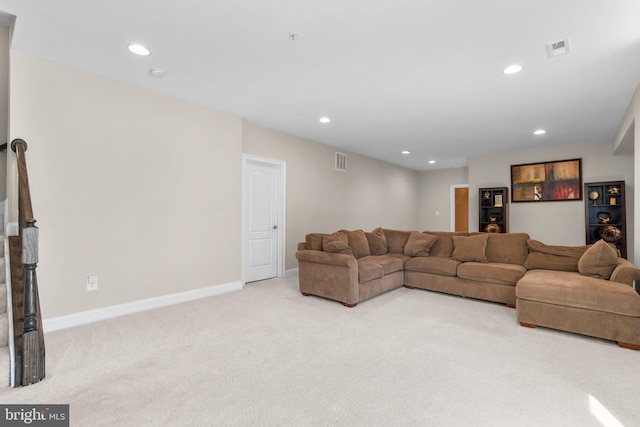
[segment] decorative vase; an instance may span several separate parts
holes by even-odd
[[[485,232],[494,233],[500,233],[501,231],[501,226],[493,222],[488,224],[485,227]]]
[[[621,230],[617,227],[610,225],[600,227],[599,232],[600,236],[605,242],[612,243],[617,243],[621,240],[622,234]]]

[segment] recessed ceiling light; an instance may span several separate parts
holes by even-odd
[[[542,129],[539,129],[533,132],[535,133],[533,134],[538,135],[542,135],[546,133],[546,130]]]
[[[411,151],[409,150],[404,150],[403,149],[402,154],[407,155],[411,153]]]
[[[503,74],[510,75],[510,74],[514,74],[519,72],[524,68],[520,65],[518,64],[514,64],[507,67],[503,70]]]
[[[331,121],[330,118],[326,117],[321,117],[319,120],[319,122],[325,124],[330,122]]]
[[[165,72],[163,70],[155,68],[153,68],[149,70],[149,73],[152,77],[161,78],[165,76]]]
[[[146,56],[150,55],[150,51],[148,49],[141,45],[137,44],[132,44],[128,46],[128,49],[133,53],[142,56]]]
[[[437,162],[435,160],[431,160],[427,163],[431,164],[435,164]]]

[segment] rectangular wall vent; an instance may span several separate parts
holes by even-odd
[[[335,153],[335,169],[339,171],[347,171],[347,155],[342,153],[336,152]]]
[[[570,49],[569,43],[569,39],[565,39],[547,44],[547,48],[549,57],[551,58],[569,53]]]

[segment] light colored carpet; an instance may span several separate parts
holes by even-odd
[[[299,295],[296,277],[253,283],[241,291],[47,334],[47,378],[41,383],[24,388],[0,390],[2,403],[70,403],[71,426],[586,426],[614,425],[637,426],[640,422],[640,353],[618,347],[615,343],[541,328],[529,329],[518,326],[514,310],[501,305],[419,290],[398,289],[348,309],[332,301]]]

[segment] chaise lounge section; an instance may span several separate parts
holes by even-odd
[[[635,280],[640,278],[640,270],[619,256],[613,247],[601,240],[593,245],[572,247],[547,245],[532,239],[525,233],[460,233],[433,231],[403,231],[378,228],[370,232],[341,230],[332,234],[313,233],[306,236],[305,242],[300,243],[296,255],[299,265],[300,292],[306,296],[314,295],[338,301],[350,308],[367,299],[402,286],[441,292],[506,304],[516,308],[516,316],[521,325],[529,327],[542,326],[617,341],[620,346],[640,350],[640,296],[634,286]]]

